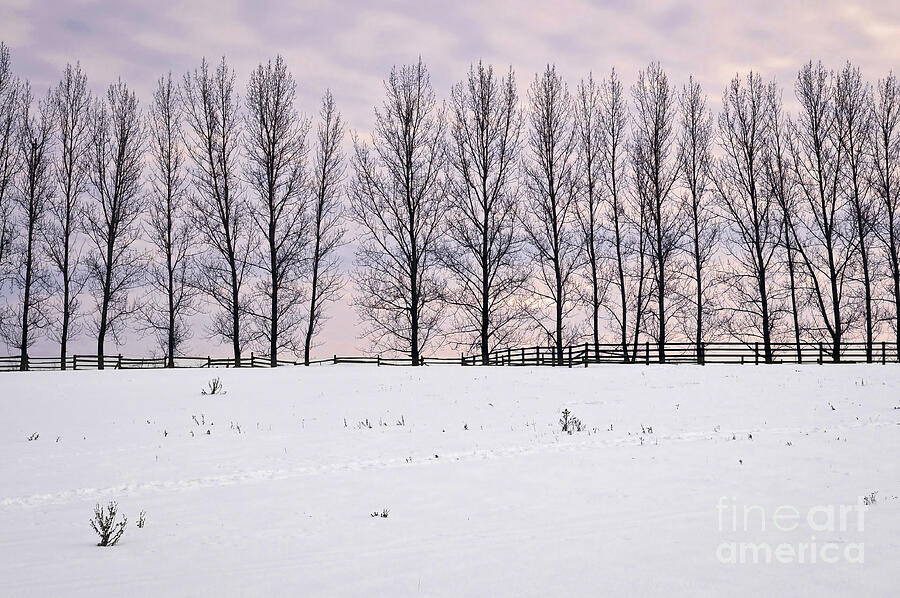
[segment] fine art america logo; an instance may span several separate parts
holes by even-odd
[[[856,564],[864,563],[864,543],[859,541],[864,530],[864,516],[870,502],[862,496],[856,504],[832,505],[817,505],[806,508],[784,505],[769,509],[759,505],[739,504],[735,498],[721,497],[717,503],[718,531],[724,537],[715,550],[718,562],[729,564],[833,564],[841,562]]]

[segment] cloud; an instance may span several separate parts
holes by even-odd
[[[80,59],[96,92],[122,75],[146,102],[157,77],[170,70],[179,74],[197,66],[201,57],[228,56],[242,86],[253,66],[281,52],[298,81],[302,110],[315,115],[323,90],[331,88],[350,127],[364,135],[373,127],[372,108],[382,100],[382,81],[394,64],[413,62],[420,54],[428,64],[437,93],[445,98],[450,86],[465,75],[467,64],[482,59],[504,69],[511,64],[516,70],[522,95],[535,73],[553,61],[572,86],[590,71],[606,74],[614,65],[627,85],[649,61],[660,60],[678,86],[692,74],[704,86],[714,109],[727,82],[737,73],[752,69],[783,84],[789,107],[796,70],[807,60],[820,58],[834,69],[850,58],[873,80],[897,65],[900,58],[900,3],[875,0],[848,3],[841,0],[728,2],[544,0],[484,0],[480,2],[329,0],[152,0],[41,0],[4,0],[0,5],[0,36],[12,49],[16,70],[39,90],[51,87],[66,63]],[[345,302],[336,312],[329,329],[341,339],[322,348],[324,352],[354,350],[353,318]]]

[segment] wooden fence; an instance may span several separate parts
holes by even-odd
[[[900,361],[900,351],[895,343],[877,342],[869,346],[863,342],[843,342],[836,361],[831,345],[823,343],[771,343],[768,361],[763,343],[721,342],[701,343],[673,342],[664,344],[664,362],[674,364],[701,364],[826,363],[887,363]],[[648,364],[660,362],[660,347],[656,342],[633,344],[587,343],[563,347],[561,356],[556,346],[540,346],[498,349],[489,353],[485,362],[480,355],[461,355],[457,357],[421,357],[418,365],[456,364],[461,365],[586,367],[591,364],[618,363]],[[66,357],[64,369],[59,357],[28,357],[27,369],[35,371],[100,369],[99,356],[77,354]],[[409,357],[355,356],[335,356],[310,361],[310,365],[365,364],[381,366],[414,366]],[[103,357],[104,369],[160,369],[169,366],[166,357],[132,357],[115,355]],[[171,366],[175,368],[235,368],[235,358],[178,356]],[[241,359],[241,367],[262,368],[272,367],[268,356],[252,354]],[[0,371],[21,370],[21,356],[0,356]],[[302,360],[279,360],[277,366],[293,366],[304,365]]]
[[[590,364],[619,363],[647,364],[664,362],[674,364],[701,364],[826,363],[884,363],[900,361],[900,353],[896,343],[876,342],[870,346],[863,342],[843,342],[836,360],[830,343],[771,343],[768,361],[763,342],[721,342],[699,343],[677,342],[665,343],[662,359],[658,343],[646,342],[635,344],[588,343],[564,346],[561,354],[557,347],[541,346],[499,349],[490,352],[485,363],[481,355],[461,355],[461,365],[563,366],[567,367],[586,366]]]
[[[73,354],[66,357],[64,364],[60,357],[28,356],[26,369],[30,371],[73,370],[91,370],[100,368],[100,358],[96,355]],[[108,355],[103,358],[103,369],[163,369],[169,365],[167,357],[131,357],[120,355]],[[411,366],[411,358],[371,356],[341,356],[335,355],[330,358],[311,360],[309,365],[369,364],[381,366]],[[235,368],[235,358],[225,358],[186,356],[176,356],[172,367],[177,369],[194,368]],[[252,354],[241,359],[241,368],[271,368],[271,361],[268,356]],[[0,371],[21,371],[21,355],[12,356],[0,356]],[[452,364],[460,364],[462,359],[455,357],[428,357],[419,359],[419,365]],[[303,360],[286,360],[278,359],[277,366],[304,366]]]

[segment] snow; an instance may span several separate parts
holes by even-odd
[[[210,370],[17,373],[0,374],[0,596],[177,596],[280,595],[331,596],[794,595],[799,596],[896,595],[900,590],[896,567],[900,553],[900,366],[599,366],[586,369],[338,366],[263,370]],[[734,542],[777,545],[834,544],[838,562],[722,562],[721,545]],[[130,522],[119,545],[101,549],[88,523],[96,504],[116,500]],[[855,505],[850,526],[813,529],[806,517],[810,510]],[[778,530],[771,517],[782,504],[802,514],[796,530]],[[571,435],[560,433],[561,410],[569,409],[588,429]],[[204,397],[200,391],[212,377],[219,375],[228,394]],[[863,544],[865,562],[859,563],[844,550]],[[750,525],[730,525],[751,505]],[[859,507],[859,497],[878,491],[873,506]],[[147,511],[146,527],[135,527],[140,510]],[[857,529],[857,512],[864,512],[864,530]],[[370,516],[387,507],[388,518]]]

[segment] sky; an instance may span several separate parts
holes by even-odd
[[[851,59],[871,82],[900,67],[900,2],[869,0],[862,2],[822,1],[670,2],[654,0],[593,2],[579,0],[541,1],[343,1],[165,0],[0,0],[0,38],[10,47],[16,72],[31,81],[36,94],[53,85],[67,62],[81,61],[94,91],[100,91],[121,75],[146,103],[157,79],[169,70],[178,75],[196,67],[204,56],[214,60],[224,55],[236,70],[240,87],[256,64],[281,54],[297,80],[300,110],[315,115],[322,93],[330,88],[351,130],[365,136],[373,125],[373,107],[383,99],[382,83],[393,65],[411,63],[421,56],[428,67],[437,95],[445,98],[451,85],[463,77],[470,63],[479,60],[516,70],[521,95],[534,75],[548,63],[554,63],[572,87],[590,72],[602,75],[615,67],[626,84],[633,82],[639,69],[657,60],[679,87],[692,74],[710,96],[710,106],[715,110],[724,87],[735,74],[754,70],[784,86],[786,107],[792,106],[792,85],[799,66],[813,58],[834,69]],[[357,353],[366,346],[356,335],[358,319],[346,299],[332,309],[318,354]],[[228,350],[198,332],[190,342],[191,353],[225,355]],[[133,353],[146,349],[150,340],[131,335],[122,350]],[[73,343],[76,351],[89,351],[94,342],[82,336]],[[31,352],[53,354],[52,344],[40,344]],[[352,260],[352,243],[345,250],[346,260]]]

